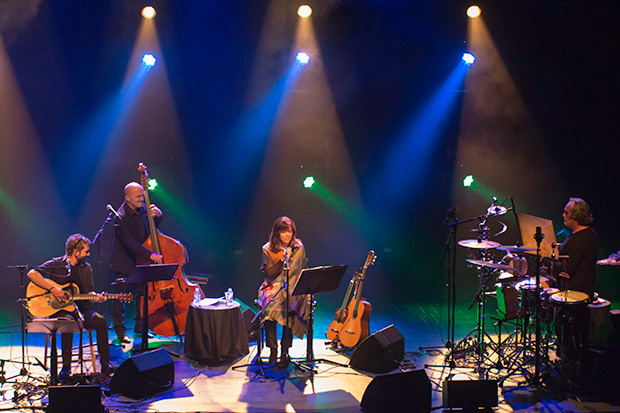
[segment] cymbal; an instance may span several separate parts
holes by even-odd
[[[517,269],[508,265],[497,263],[495,263],[491,261],[477,260],[473,259],[466,259],[466,261],[470,263],[475,265],[489,268],[500,269],[507,271],[512,271],[517,275],[521,275],[521,272]]]
[[[506,246],[500,246],[495,249],[512,252],[525,252],[536,251],[536,248],[532,247],[521,246],[513,245],[510,245]]]
[[[469,248],[482,249],[493,249],[502,245],[497,242],[485,240],[472,239],[458,240],[458,244],[463,247]]]
[[[506,207],[502,206],[492,206],[487,209],[487,213],[491,216],[497,216],[505,214],[508,210]]]

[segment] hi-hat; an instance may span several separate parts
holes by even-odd
[[[501,245],[500,243],[492,241],[475,239],[466,239],[458,241],[458,244],[463,247],[469,248],[482,249],[492,249],[500,247]]]
[[[492,206],[488,208],[487,211],[490,216],[497,216],[505,214],[508,210],[506,207],[502,206]]]
[[[506,246],[500,246],[495,249],[511,252],[511,253],[516,252],[527,252],[536,251],[536,248],[532,247],[522,246],[513,245],[510,245]]]
[[[479,260],[473,259],[466,259],[466,261],[477,266],[479,266],[496,269],[501,269],[507,271],[511,271],[515,273],[515,275],[520,276],[521,272],[517,269],[508,265],[497,263],[490,261]]]

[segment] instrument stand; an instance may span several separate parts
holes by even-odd
[[[99,279],[101,280],[103,279],[102,275],[102,271],[101,244],[97,242],[104,230],[107,225],[113,218],[114,212],[110,211],[108,215],[102,224],[102,225],[93,238],[91,243],[91,247],[96,244],[97,248],[97,271],[99,275]],[[108,305],[106,308],[110,308]]]
[[[148,283],[156,281],[171,280],[178,267],[178,264],[154,264],[150,265],[137,265],[132,273],[127,279],[127,283],[144,284],[143,311],[143,321],[142,340],[140,348],[133,351],[139,353],[140,353],[149,351],[148,344],[148,331],[149,327],[148,318],[148,303],[149,299],[148,288]]]
[[[308,321],[308,328],[306,336],[307,343],[306,360],[299,363],[311,372],[316,373],[314,369],[314,364],[322,362],[344,367],[348,367],[348,365],[321,358],[314,358],[313,343],[313,337],[314,311],[316,303],[314,299],[314,295],[322,292],[330,292],[337,289],[347,268],[347,265],[333,266],[319,267],[308,269],[303,269],[301,273],[292,295],[310,295],[309,301],[310,311]]]
[[[452,210],[455,212],[447,214],[446,221],[452,216],[455,222],[444,225],[443,228],[450,227],[450,232],[448,238],[445,244],[443,253],[438,267],[442,267],[444,260],[448,263],[447,275],[448,280],[447,284],[448,294],[448,308],[447,327],[448,337],[444,346],[420,346],[419,350],[423,351],[431,349],[448,348],[448,356],[446,360],[450,369],[456,368],[456,364],[454,360],[453,350],[455,343],[455,315],[456,293],[456,248],[457,242],[456,237],[459,224],[470,222],[478,218],[462,221],[458,221],[455,214],[456,210]],[[427,367],[436,367],[430,365]]]

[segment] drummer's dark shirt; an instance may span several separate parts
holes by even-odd
[[[590,227],[570,234],[562,244],[559,249],[560,255],[569,255],[565,267],[559,269],[568,273],[571,277],[566,284],[565,289],[581,291],[591,295],[595,292],[596,270],[596,265],[599,241],[596,232]]]

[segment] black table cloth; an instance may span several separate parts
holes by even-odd
[[[197,306],[192,303],[188,311],[184,352],[186,356],[199,361],[217,364],[245,355],[249,353],[248,335],[239,302],[233,302],[232,306],[227,306],[225,302],[218,302],[207,306]]]

